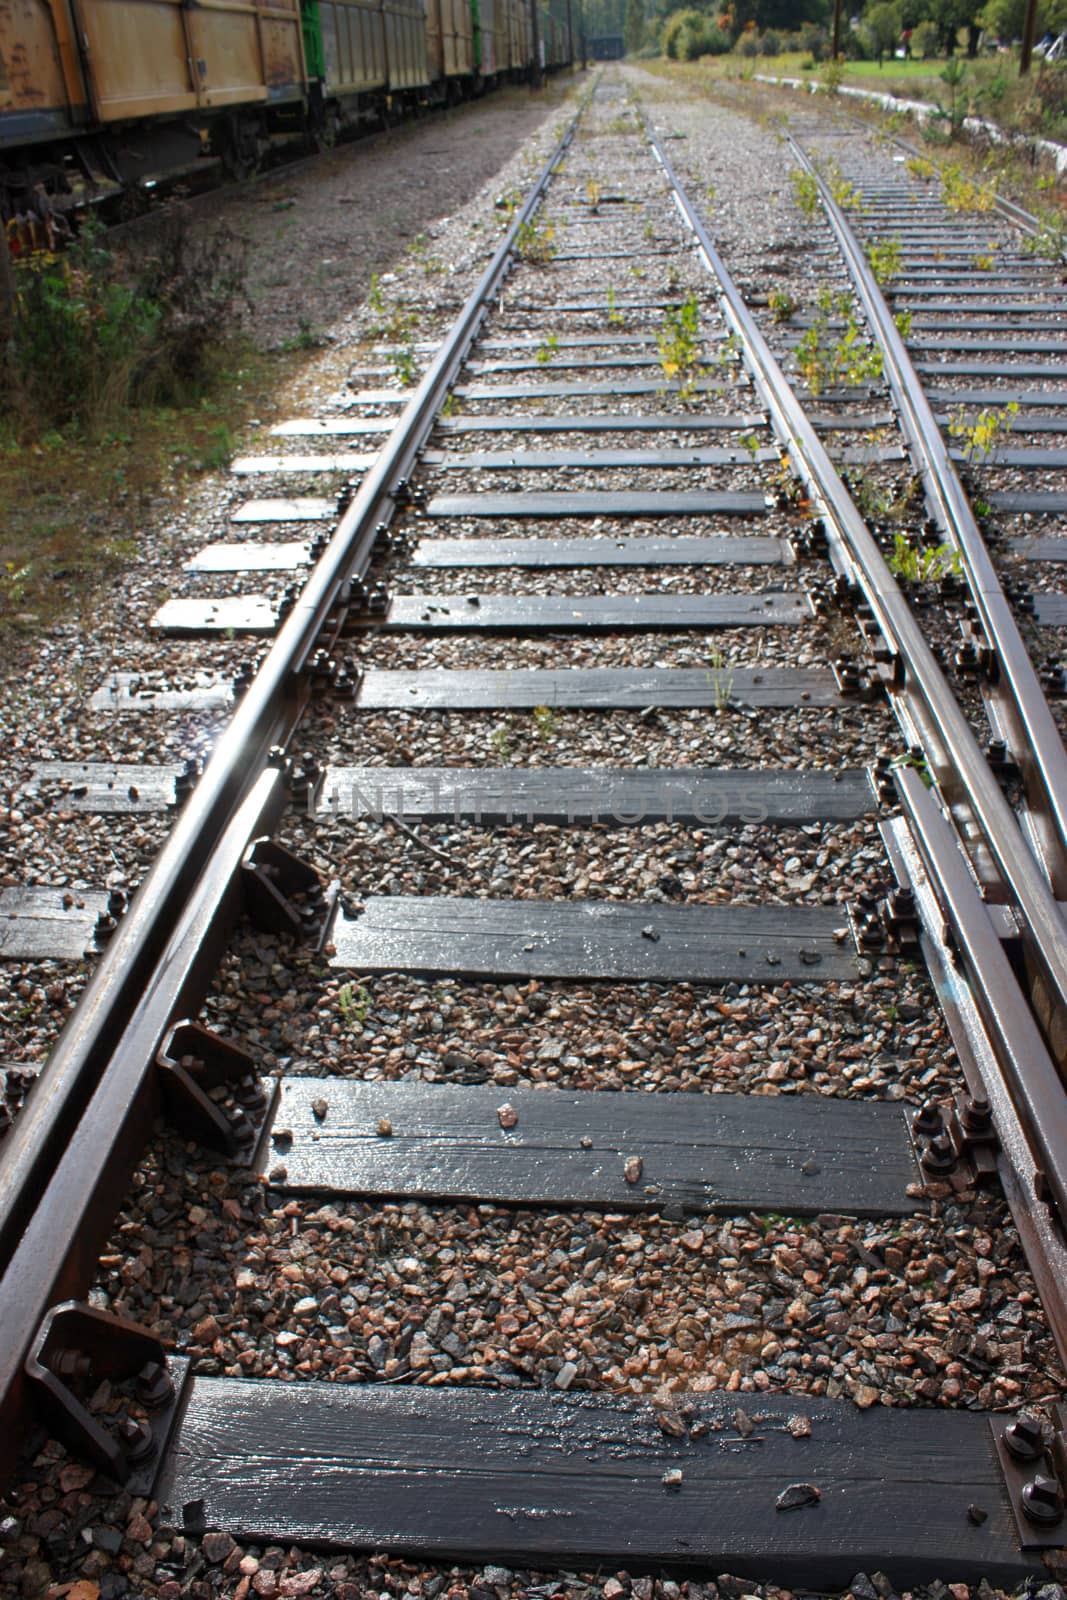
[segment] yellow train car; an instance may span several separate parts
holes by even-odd
[[[262,104],[301,98],[305,76],[299,0],[200,0],[192,7],[175,0],[0,0],[0,144],[48,137],[61,130],[82,129],[237,105]]]
[[[298,119],[306,91],[300,0],[200,0],[192,7],[175,0],[0,0],[0,214],[15,215],[41,189],[63,192],[72,163],[89,176],[130,183],[198,161],[208,135],[234,171],[250,167],[264,150],[271,121],[280,111]]]

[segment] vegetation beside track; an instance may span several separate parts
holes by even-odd
[[[112,246],[91,228],[63,255],[39,254],[16,264],[14,320],[0,355],[0,630],[30,630],[66,612],[84,614],[99,586],[131,555],[152,500],[190,472],[219,466],[232,452],[234,429],[265,409],[296,353],[265,357],[236,328],[245,291],[246,253],[242,240],[222,229],[196,240],[178,211],[166,219],[151,244],[129,252]]]
[[[1067,188],[1030,159],[1029,151],[974,140],[958,125],[969,112],[963,107],[955,124],[950,120],[933,124],[928,134],[904,112],[885,112],[875,103],[851,98],[840,103],[847,114],[861,118],[883,137],[898,137],[921,150],[927,172],[919,174],[940,182],[954,210],[986,210],[985,198],[997,193],[1024,207],[1039,219],[1043,231],[1032,247],[1043,259],[1062,260],[1067,270]],[[746,107],[763,122],[787,121],[790,105],[804,103],[791,92],[753,81],[750,64],[732,56],[686,63],[663,60],[642,61],[641,68],[669,84],[684,83],[688,89],[716,96],[743,86]],[[767,71],[786,73],[779,60],[767,64]],[[840,63],[843,72],[872,63]],[[966,203],[968,193],[976,198],[974,206]]]
[[[848,85],[940,106],[945,116],[931,128],[934,142],[955,132],[964,115],[990,120],[1006,131],[1067,142],[1067,63],[1036,64],[1030,77],[1019,78],[1016,58],[1003,54],[967,59],[959,55],[950,59],[866,61],[841,59],[830,68],[828,63],[816,63],[811,55],[798,50],[767,56],[743,57],[735,51],[688,62],[661,59],[641,63],[651,70],[683,73],[688,81],[753,81],[756,74],[797,78],[823,88]]]

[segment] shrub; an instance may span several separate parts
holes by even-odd
[[[682,34],[702,29],[706,20],[701,12],[694,10],[674,11],[667,19],[663,26],[661,41],[662,52],[670,59],[688,59],[679,51],[679,44]]]
[[[108,431],[122,412],[140,404],[180,404],[197,397],[218,369],[237,302],[243,299],[246,245],[222,228],[208,238],[192,239],[184,214],[176,209],[164,219],[157,237],[137,264],[108,245],[99,227],[89,224],[65,254],[38,253],[16,262],[14,324],[0,354],[0,413],[23,438],[72,425],[93,435]]]
[[[686,10],[673,13],[664,24],[662,36],[662,51],[668,58],[689,61],[710,54],[723,54],[731,47],[729,37],[711,18],[696,10]]]
[[[917,24],[912,33],[910,43],[912,54],[924,60],[931,60],[936,57],[938,48],[938,28],[936,23],[927,19]]]
[[[1052,63],[1043,63],[1036,77],[1035,92],[1046,121],[1052,124],[1062,117],[1067,103],[1067,63],[1058,62]]]
[[[809,22],[803,25],[799,31],[798,48],[811,57],[814,63],[819,63],[824,59],[827,48],[827,35],[824,29],[817,24]]]
[[[759,43],[760,52],[767,57],[775,57],[781,53],[781,41],[780,36],[775,30],[767,30],[761,37]]]

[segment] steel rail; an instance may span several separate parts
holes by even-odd
[[[935,729],[996,863],[1015,896],[1024,922],[1023,936],[1059,1008],[1067,1004],[1067,930],[1061,912],[969,724],[881,552],[736,287],[653,131],[646,127],[646,136],[672,190],[676,205],[697,241],[709,271],[716,279],[725,315],[741,342],[745,356],[778,433],[813,496],[821,506],[828,528],[846,552],[886,641],[904,667],[904,682],[891,691],[899,698],[915,691]],[[1046,1175],[1049,1192],[1062,1217],[1067,1218],[1067,1146],[1056,1143],[1051,1131],[1039,1125],[1028,1127],[1038,1165]]]
[[[82,1294],[93,1276],[99,1251],[143,1149],[147,1132],[162,1109],[163,1084],[155,1066],[155,1055],[175,1014],[198,1009],[241,903],[240,865],[250,840],[273,829],[287,801],[283,772],[275,766],[259,775],[213,851],[211,863],[183,905],[163,954],[167,982],[150,986],[134,1004],[112,1062],[75,1127],[0,1278],[0,1489],[8,1482],[16,1463],[26,1399],[24,1360],[47,1311],[57,1303]]]
[[[966,582],[996,656],[999,672],[992,691],[1011,752],[1022,774],[1040,854],[1056,896],[1067,899],[1067,751],[924,390],[860,243],[814,163],[790,134],[788,144],[800,167],[816,182],[826,215],[853,284],[883,351],[886,375],[915,466],[921,474],[931,512],[960,555]]]
[[[153,1036],[131,1037],[127,1025],[151,994],[171,995],[172,1007],[178,1005],[178,988],[168,954],[173,935],[193,897],[212,873],[215,854],[263,769],[272,747],[290,740],[311,692],[301,672],[335,609],[345,606],[350,579],[366,572],[380,527],[393,516],[399,482],[408,476],[496,294],[510,269],[520,232],[538,207],[553,171],[572,141],[585,104],[583,99],[427,371],[352,500],[216,746],[199,781],[98,964],[4,1144],[0,1159],[0,1303],[4,1309],[23,1292],[5,1271],[35,1209],[55,1182],[74,1195],[67,1145],[108,1072],[126,1069],[125,1056],[116,1068],[116,1052],[133,1052],[134,1070],[148,1073],[159,1041]],[[112,1135],[100,1128],[101,1149]]]
[[[1067,1238],[1063,1230],[1064,1214],[1046,1205],[1046,1171],[1033,1157],[1042,1140],[1067,1150],[1067,1100],[1057,1070],[1014,975],[1007,950],[974,881],[958,839],[917,772],[902,769],[894,776],[904,815],[889,827],[906,827],[911,841],[903,862],[925,921],[935,930],[946,924],[939,943],[952,949],[927,951],[932,977],[966,1071],[965,1045],[957,1036],[954,1013],[968,1035],[980,1084],[969,1086],[988,1101],[1000,1145],[998,1170],[1062,1360],[1067,1361]],[[930,880],[932,903],[923,906],[923,875],[906,857],[915,850]],[[973,981],[965,983],[955,964],[958,958]]]
[[[993,195],[993,207],[1005,220],[1033,238],[1040,239],[1045,230],[1040,218],[1016,202],[998,194]],[[890,141],[913,158],[929,160],[929,154],[894,132],[889,135]],[[837,106],[837,113],[854,122],[869,133],[873,125],[854,110]],[[1055,257],[1046,257],[1050,262],[1054,260],[1061,267],[1067,264],[1067,259],[1062,252]],[[887,111],[884,107],[872,106],[875,111]]]

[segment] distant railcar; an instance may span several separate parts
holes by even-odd
[[[448,85],[453,86],[448,98],[458,98],[462,84],[473,81],[475,73],[474,32],[474,16],[470,0],[426,0],[426,46],[431,83],[448,90]]]
[[[571,30],[569,23],[559,21],[549,12],[544,12],[543,17],[543,65],[547,71],[555,71],[569,64],[572,59]]]
[[[427,17],[422,0],[303,0],[304,37],[311,103],[321,100],[321,112],[332,125],[380,116],[388,101],[394,96],[402,106],[415,102],[431,82]]]

